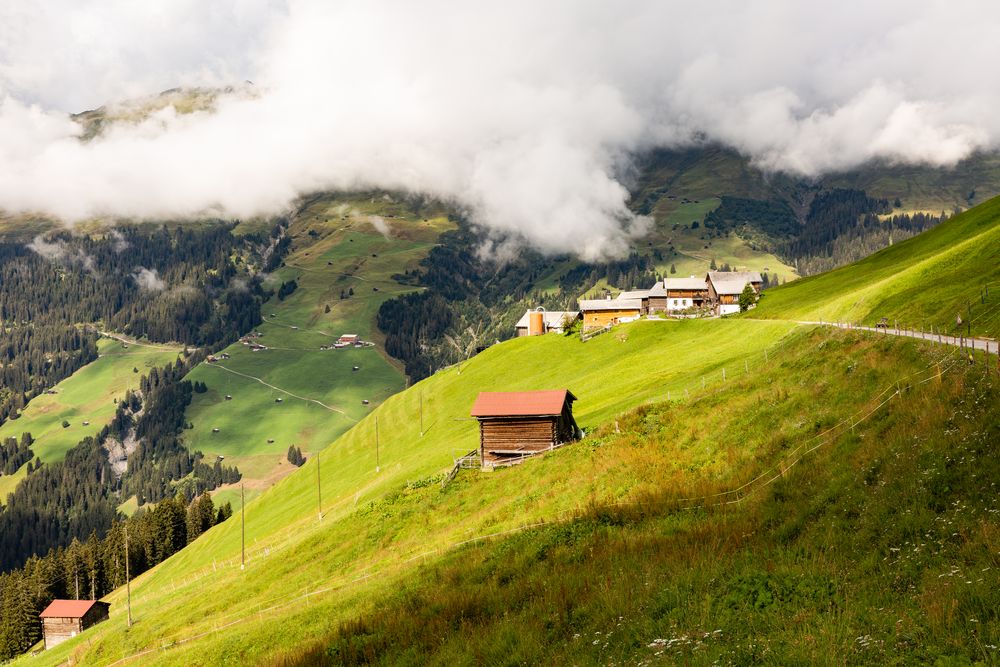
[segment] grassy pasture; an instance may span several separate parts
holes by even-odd
[[[893,575],[918,572],[908,560],[885,565],[880,558],[913,531],[937,529],[933,512],[903,519],[935,492],[946,505],[955,498],[925,474],[963,447],[982,456],[984,411],[973,412],[958,428],[966,437],[950,438],[952,414],[975,387],[977,406],[996,393],[979,368],[968,371],[952,352],[913,341],[764,322],[724,320],[663,325],[640,321],[587,343],[556,336],[508,341],[389,400],[377,409],[384,439],[376,472],[372,417],[362,422],[321,455],[326,516],[316,520],[315,460],[256,499],[246,511],[250,564],[239,569],[239,522],[223,524],[133,584],[135,627],[125,631],[121,591],[112,596],[112,621],[35,660],[52,665],[68,657],[101,666],[132,652],[206,632],[207,636],[155,655],[156,664],[353,663],[377,656],[389,662],[451,664],[473,654],[482,662],[534,662],[626,661],[646,656],[655,639],[699,637],[659,648],[697,663],[743,655],[756,637],[774,663],[856,655],[855,637],[869,634],[885,644],[906,639],[891,623],[872,623],[873,613],[902,618],[936,651],[946,651],[947,629],[935,626],[936,608],[949,594],[929,578],[916,578],[917,595],[897,595]],[[554,373],[581,396],[577,412],[589,438],[516,468],[486,474],[466,472],[443,491],[433,475],[475,440],[475,423],[463,420],[476,390],[545,387]],[[710,494],[741,485],[792,455],[797,444],[815,439],[827,445],[742,506],[676,514],[672,499]],[[935,534],[938,546],[919,565],[940,572],[987,567],[991,556]],[[873,409],[882,390],[909,376],[905,397],[851,429],[837,424]],[[984,642],[1000,631],[988,596],[961,598],[982,625]],[[457,542],[545,520],[551,526],[453,549]],[[749,353],[756,364],[722,384],[721,365],[738,368]],[[857,550],[875,540],[878,558],[856,565]],[[663,402],[667,388],[691,388],[691,400]],[[419,397],[424,394],[424,437],[419,435]],[[970,511],[960,522],[972,531],[979,515]],[[916,493],[913,503],[899,505],[895,493]],[[886,481],[875,495],[865,491],[871,479]],[[996,590],[994,572],[979,590]],[[970,532],[970,547],[990,538]],[[699,390],[702,373],[710,377],[707,392]],[[238,619],[239,623],[220,633],[213,628]],[[1000,466],[995,455],[977,465]],[[969,642],[956,642],[950,650],[967,650]],[[881,468],[887,449],[898,454]],[[760,603],[766,594],[783,604]]]
[[[959,333],[955,317],[960,314],[964,323],[970,322],[974,334],[1000,337],[1000,324],[988,316],[1000,302],[1000,197],[995,199],[952,218],[928,232],[898,243],[854,264],[768,291],[757,308],[750,316],[811,320],[844,320],[861,321],[869,325],[883,315],[911,327]],[[982,303],[980,294],[985,284],[990,286],[990,298]],[[960,332],[969,331],[965,323]]]
[[[145,346],[134,344],[125,349],[119,341],[103,338],[98,341],[99,358],[56,385],[56,394],[43,394],[30,401],[20,419],[7,421],[0,428],[0,438],[19,437],[24,432],[30,432],[36,441],[31,448],[39,459],[49,463],[61,460],[69,450],[86,437],[94,435],[113,418],[116,407],[113,399],[123,396],[126,390],[137,387],[140,377],[154,366],[162,366],[173,361],[181,349],[168,346]],[[0,498],[4,501],[26,472],[26,465],[13,475],[0,477]],[[71,424],[66,428],[61,427],[64,420]]]

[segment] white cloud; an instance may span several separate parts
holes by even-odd
[[[982,64],[1000,61],[1000,6],[984,2],[794,2],[790,0],[688,3],[655,1],[466,3],[390,0],[335,4],[318,0],[139,3],[55,0],[44,11],[28,0],[10,0],[0,13],[0,112],[0,209],[49,213],[71,221],[95,216],[183,218],[215,213],[239,217],[282,211],[302,193],[323,189],[383,188],[424,193],[452,202],[492,233],[499,249],[510,235],[526,238],[543,251],[571,251],[589,259],[624,253],[649,222],[628,212],[625,182],[630,156],[641,149],[714,141],[736,148],[764,168],[812,176],[876,159],[947,166],[1000,142],[1000,89],[982,75]],[[178,85],[216,85],[253,79],[257,97],[233,95],[219,101],[216,113],[177,114],[169,107],[145,123],[115,127],[94,142],[78,142],[79,128],[53,109],[73,109]]]
[[[81,249],[72,249],[66,241],[59,239],[48,241],[42,235],[38,235],[29,243],[25,246],[48,261],[58,263],[68,267],[78,267],[91,274],[95,274],[96,270],[94,258]]]
[[[160,278],[156,269],[149,269],[140,266],[133,272],[132,277],[141,289],[149,291],[161,291],[166,288],[166,283]]]

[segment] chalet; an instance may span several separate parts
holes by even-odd
[[[624,292],[620,292],[615,298],[616,301],[639,301],[639,315],[646,315],[649,311],[649,289],[638,289],[636,290],[628,290]]]
[[[484,467],[490,467],[500,464],[517,462],[528,456],[550,450],[556,447],[579,439],[581,432],[574,419],[572,412],[572,403],[577,399],[570,391],[564,390],[518,392],[480,392],[472,408],[471,415],[479,421],[480,431],[479,454]]]
[[[108,619],[110,604],[105,602],[92,600],[57,600],[52,601],[40,614],[42,625],[45,649],[49,649],[75,636],[81,632],[98,623]]]
[[[763,283],[761,275],[757,272],[726,272],[712,271],[707,274],[706,281],[710,301],[718,315],[724,315],[739,312],[739,297],[748,283],[753,287],[755,293],[759,294]]]
[[[667,291],[665,285],[665,281],[659,280],[648,290],[647,311],[650,314],[668,311],[667,298]]]
[[[709,299],[709,291],[705,280],[692,277],[686,278],[669,278],[664,281],[664,287],[666,292],[667,312],[676,312],[694,308],[701,308]]]
[[[533,310],[528,310],[518,321],[515,326],[516,336],[521,337],[531,335],[540,335],[546,333],[564,333],[564,325],[567,321],[572,322],[581,319],[580,311],[547,311],[540,308]]]
[[[597,299],[595,300],[579,300],[579,307],[582,314],[584,330],[596,329],[615,324],[636,319],[642,315],[642,301],[638,299]]]

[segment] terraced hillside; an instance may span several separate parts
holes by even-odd
[[[318,197],[297,214],[289,230],[293,244],[282,268],[272,274],[272,288],[294,280],[299,287],[284,299],[273,297],[264,307],[265,322],[258,329],[262,336],[253,340],[268,349],[256,352],[239,343],[222,351],[231,358],[198,366],[187,379],[207,384],[208,392],[196,395],[186,415],[193,426],[184,439],[190,449],[224,457],[227,463],[238,465],[251,498],[293,470],[285,458],[289,446],[296,446],[309,456],[322,450],[384,400],[404,388],[406,380],[395,361],[384,354],[374,315],[383,300],[415,288],[398,284],[391,276],[415,268],[432,246],[440,232],[453,226],[440,210],[414,210],[412,205],[380,196],[373,198]],[[367,348],[327,349],[343,333],[357,334],[376,345]],[[216,501],[236,500],[237,488],[217,490]]]
[[[771,317],[804,320],[841,320],[862,321],[870,326],[877,318],[886,317],[910,327],[1000,337],[1000,328],[988,315],[1000,300],[1000,201],[998,197],[953,218],[930,231],[887,248],[857,263],[767,292],[756,310],[749,316],[763,318]]]
[[[181,348],[165,345],[123,344],[117,340],[103,338],[98,342],[99,358],[53,387],[54,394],[43,394],[29,402],[20,419],[7,421],[0,428],[0,439],[11,437],[19,438],[22,433],[30,432],[35,440],[31,450],[45,463],[59,460],[85,437],[94,435],[114,417],[116,407],[114,400],[123,396],[127,390],[136,388],[142,375],[155,366],[160,367],[175,360]],[[5,502],[9,494],[26,473],[26,464],[14,474],[0,476],[0,502]],[[70,423],[66,428],[62,426],[63,421]]]

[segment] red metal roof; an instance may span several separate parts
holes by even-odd
[[[51,617],[74,618],[82,618],[97,602],[93,600],[60,600],[58,599],[51,602],[40,615],[41,618]]]
[[[480,392],[472,408],[471,415],[477,417],[532,416],[544,416],[560,414],[566,401],[572,401],[577,399],[567,389],[557,390],[521,392]]]

